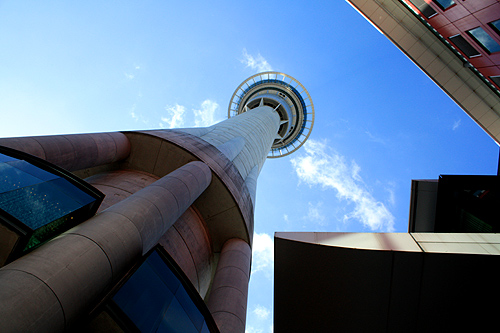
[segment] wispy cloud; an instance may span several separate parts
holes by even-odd
[[[168,106],[164,108],[167,112],[167,116],[163,117],[161,117],[161,123],[159,124],[161,128],[178,128],[183,126],[184,124],[184,119],[185,107],[181,105],[177,104],[173,105],[175,106]]]
[[[363,225],[373,230],[381,230],[394,231],[394,217],[382,202],[377,201],[367,189],[359,175],[360,168],[354,161],[347,163],[344,157],[337,153],[324,142],[309,139],[309,140],[304,146],[305,154],[292,159],[291,161],[300,180],[310,185],[319,185],[326,189],[333,189],[337,191],[337,197],[354,204],[354,210],[344,216],[344,220],[347,221],[352,219],[360,221]]]
[[[124,74],[127,79],[132,80],[135,76],[132,74],[124,73]]]
[[[134,120],[136,122],[140,121],[145,124],[148,124],[148,119],[147,119],[135,109],[137,109],[137,105],[135,102],[130,109],[129,112],[130,115]]]
[[[457,129],[460,125],[461,123],[461,119],[458,119],[460,120],[454,122],[453,125],[452,129],[453,131]]]
[[[370,141],[382,144],[383,144],[387,143],[383,139],[372,134],[372,133],[368,131],[364,132],[367,134],[370,139]]]
[[[200,110],[193,109],[195,117],[195,127],[203,127],[210,126],[223,119],[216,119],[216,112],[218,111],[219,107],[218,103],[207,98],[206,100],[202,102]]]
[[[243,49],[243,59],[240,61],[247,67],[249,67],[254,70],[258,73],[266,71],[271,71],[273,70],[271,66],[265,58],[259,53],[254,57],[254,56],[249,54],[246,49]]]
[[[274,258],[274,247],[273,240],[269,234],[263,233],[255,233],[253,238],[252,257],[252,275],[262,270],[267,278],[272,279],[273,272]]]
[[[321,211],[321,208],[323,204],[323,202],[319,202],[315,204],[308,202],[308,213],[306,217],[307,220],[316,222],[321,225],[324,225],[325,217]]]
[[[268,318],[270,314],[270,311],[265,307],[261,305],[257,305],[253,311],[253,312],[259,319],[264,320]]]

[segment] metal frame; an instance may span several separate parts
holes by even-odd
[[[292,110],[294,117],[300,121],[294,129],[288,133],[289,135],[280,140],[275,140],[267,158],[276,158],[286,156],[298,150],[308,139],[313,128],[315,117],[314,105],[308,92],[304,86],[296,79],[284,73],[278,72],[263,72],[254,75],[245,80],[237,87],[230,100],[228,108],[228,119],[247,111],[247,104],[250,98],[255,96],[263,88],[267,88],[266,93],[271,94],[275,94],[290,101],[293,105]],[[277,94],[282,93],[285,97]]]

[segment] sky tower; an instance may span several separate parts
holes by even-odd
[[[13,138],[0,138],[0,266],[0,327],[6,331],[61,331],[75,328],[109,330],[115,328],[146,331],[169,330],[188,332],[244,332],[251,257],[257,177],[266,159],[287,156],[302,146],[310,135],[314,122],[314,107],[309,94],[300,82],[281,72],[264,72],[248,78],[234,92],[228,108],[229,119],[209,127]]]

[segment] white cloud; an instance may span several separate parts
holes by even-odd
[[[372,231],[381,230],[394,231],[394,217],[385,206],[382,202],[377,201],[367,189],[359,175],[359,166],[353,161],[350,165],[345,160],[345,158],[334,151],[325,143],[309,139],[304,146],[306,154],[292,159],[291,161],[300,180],[310,185],[319,185],[327,189],[335,189],[337,192],[337,197],[354,204],[354,210],[344,216],[344,222],[353,219],[360,221],[364,226],[369,227]]]
[[[289,218],[287,214],[285,214],[284,213],[283,218],[286,222],[289,222]]]
[[[314,204],[310,202],[308,202],[308,213],[306,217],[308,221],[313,221],[317,222],[321,225],[324,225],[325,217],[321,212],[321,207],[323,204],[323,202],[319,202],[316,204]]]
[[[396,198],[395,193],[396,183],[392,182],[389,182],[386,187],[385,190],[389,193],[388,202],[391,206],[395,206],[396,202]]]
[[[367,134],[370,139],[370,141],[382,144],[386,144],[385,140],[383,140],[383,139],[372,134],[372,133],[368,131],[364,132]]]
[[[141,114],[136,111],[137,105],[134,103],[130,109],[129,113],[130,115],[134,120],[136,122],[140,121],[145,124],[148,124],[148,119],[147,119]]]
[[[167,112],[167,116],[165,117],[161,117],[161,119],[162,123],[160,123],[160,127],[165,128],[178,128],[184,125],[184,118],[183,116],[185,112],[185,107],[178,104],[173,105],[175,106],[168,106],[164,108]]]
[[[252,275],[262,270],[266,276],[271,279],[273,274],[274,256],[274,248],[273,239],[268,234],[264,233],[255,233],[253,240],[252,271]]]
[[[253,312],[259,319],[264,320],[268,318],[270,314],[270,311],[265,307],[261,305],[257,305],[253,311]]]
[[[198,110],[194,109],[193,110],[195,117],[195,127],[205,127],[210,126],[216,123],[222,119],[216,119],[215,117],[216,111],[220,108],[217,102],[207,99],[201,103],[201,109]]]
[[[241,61],[242,63],[254,70],[258,73],[267,71],[271,71],[273,70],[271,66],[263,56],[259,53],[255,57],[249,54],[248,53],[246,49],[243,49],[243,57],[244,57]]]
[[[461,123],[461,119],[458,119],[460,120],[454,122],[452,129],[452,130],[456,130],[460,125]]]
[[[124,73],[125,77],[130,80],[132,80],[134,77],[134,75],[132,74]]]

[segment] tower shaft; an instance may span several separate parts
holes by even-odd
[[[131,305],[140,301],[131,299],[122,304],[120,300],[131,297],[132,293],[119,293],[136,277],[135,268],[139,272],[152,253],[165,251],[165,263],[190,292],[191,300],[202,314],[207,312],[203,299],[212,315],[204,315],[206,324],[215,321],[221,332],[244,332],[254,224],[253,216],[257,178],[272,147],[277,144],[283,146],[280,134],[295,133],[298,125],[288,107],[279,107],[286,102],[286,96],[274,99],[268,88],[265,97],[256,95],[247,100],[244,112],[210,127],[141,131],[0,139],[0,145],[32,155],[72,172],[73,176],[83,178],[98,192],[106,195],[96,215],[35,249],[9,259],[10,263],[0,269],[0,327],[8,331],[66,331],[78,322],[113,317],[114,310],[109,312],[111,304],[127,315]],[[169,315],[167,309],[164,315],[155,322],[164,322]],[[12,234],[10,222],[0,225]],[[0,163],[11,163],[12,158],[4,156]],[[25,208],[29,209],[30,201],[25,201]],[[186,303],[186,297],[178,299]]]

